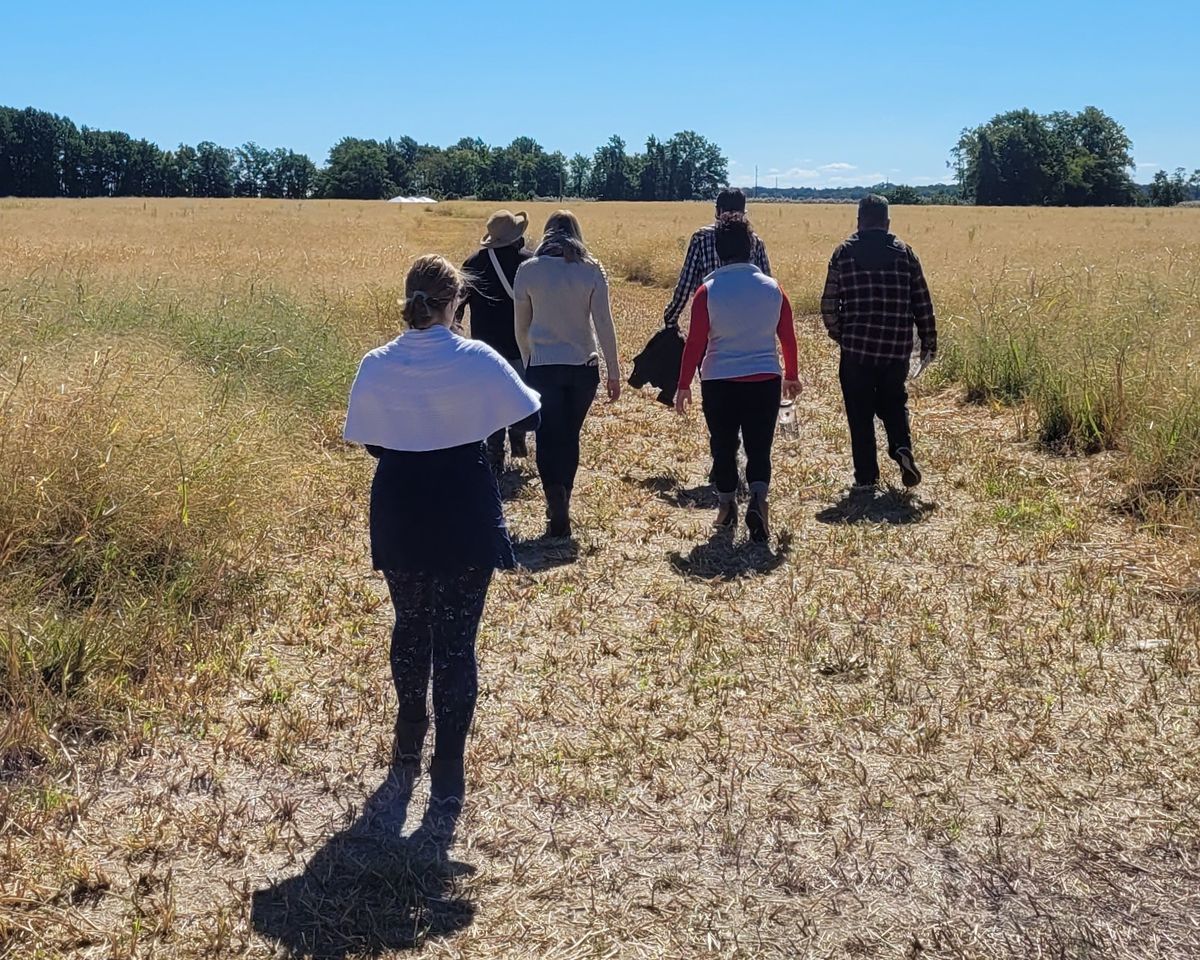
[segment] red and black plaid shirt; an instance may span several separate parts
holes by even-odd
[[[821,305],[822,317],[829,334],[845,352],[862,361],[876,363],[908,359],[913,351],[915,326],[924,353],[935,354],[937,347],[935,315],[930,293],[918,257],[906,244],[884,230],[866,230],[855,234],[836,248],[831,259]]]

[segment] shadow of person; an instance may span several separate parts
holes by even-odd
[[[881,523],[900,525],[918,523],[927,518],[937,507],[936,503],[920,499],[915,494],[890,487],[882,491],[872,490],[859,492],[851,491],[837,503],[818,512],[815,516],[819,522],[830,524]]]
[[[257,933],[295,955],[320,960],[344,960],[349,957],[374,957],[396,950],[417,948],[430,940],[448,938],[468,927],[475,917],[475,905],[464,892],[461,878],[473,872],[471,866],[448,859],[452,829],[429,830],[424,823],[409,839],[400,835],[405,811],[388,808],[391,801],[379,799],[389,787],[386,782],[364,806],[363,814],[352,826],[330,838],[307,863],[303,872],[252,894],[251,925]]]
[[[505,468],[498,478],[498,484],[503,501],[510,501],[518,498],[530,481],[530,476],[525,471],[510,465]]]
[[[787,532],[780,534],[774,549],[768,544],[745,541],[735,544],[732,531],[724,530],[715,532],[708,542],[698,545],[685,555],[677,551],[668,554],[668,559],[674,569],[685,576],[705,580],[732,580],[748,576],[758,576],[767,574],[784,564],[791,550],[793,536]]]
[[[578,560],[580,553],[579,543],[573,538],[560,538],[543,537],[534,539],[513,540],[514,556],[518,566],[528,572],[534,573],[572,564]]]
[[[683,487],[677,478],[667,475],[642,478],[625,477],[626,481],[642,489],[652,492],[662,501],[672,506],[683,508],[715,510],[719,504],[716,489],[710,482],[692,487]]]

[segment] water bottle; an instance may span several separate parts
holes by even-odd
[[[799,431],[794,402],[790,400],[785,400],[781,402],[778,420],[778,426],[781,436],[789,438],[795,438],[799,436]]]

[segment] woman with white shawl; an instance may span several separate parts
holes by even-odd
[[[454,313],[465,293],[466,281],[452,264],[440,256],[423,256],[414,263],[406,279],[404,316],[409,332],[364,356],[351,391],[344,439],[364,445],[379,460],[371,489],[370,530],[373,565],[385,575],[396,614],[391,646],[391,666],[398,702],[392,765],[379,812],[402,824],[420,764],[427,727],[426,699],[432,673],[435,744],[430,766],[430,802],[423,826],[449,841],[462,806],[465,789],[464,751],[477,693],[476,636],[493,570],[515,566],[496,479],[488,463],[484,441],[497,430],[514,427],[533,431],[539,423],[540,398],[493,348],[454,332]]]

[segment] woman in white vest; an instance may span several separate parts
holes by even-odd
[[[427,727],[426,700],[432,674],[435,741],[430,768],[430,800],[424,826],[448,841],[462,806],[465,789],[464,752],[477,694],[476,636],[493,570],[516,566],[496,480],[487,460],[484,441],[496,431],[516,425],[528,431],[538,426],[539,397],[495,350],[481,342],[465,339],[451,330],[465,284],[457,268],[440,256],[423,256],[414,263],[406,279],[404,315],[409,331],[364,356],[351,391],[344,433],[346,440],[361,444],[378,460],[370,494],[370,536],[373,565],[386,578],[396,615],[391,641],[391,668],[398,704],[392,765],[380,814],[402,824],[421,759]]]
[[[677,412],[684,414],[691,402],[691,383],[699,365],[702,384],[702,408],[709,431],[712,462],[711,480],[718,490],[719,508],[715,525],[731,529],[737,522],[736,503],[739,437],[747,458],[746,477],[751,496],[745,519],[752,540],[761,542],[769,539],[768,494],[771,475],[771,449],[782,395],[791,399],[799,394],[796,341],[790,304],[778,283],[750,261],[756,238],[744,213],[724,213],[716,224],[716,248],[722,264],[695,293],[675,401]],[[783,354],[782,368],[776,346],[777,339]]]

